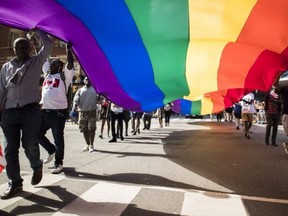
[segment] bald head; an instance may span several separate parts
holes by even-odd
[[[30,53],[31,48],[30,45],[30,41],[28,39],[24,38],[17,38],[14,42],[13,46],[14,50],[15,53],[19,61],[22,61],[28,58]]]

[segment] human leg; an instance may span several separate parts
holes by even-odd
[[[13,109],[8,109],[10,110],[5,110],[2,115],[1,121],[1,125],[5,138],[5,149],[4,149],[6,161],[7,163],[6,168],[6,172],[8,179],[8,183],[9,187],[18,187],[22,186],[23,179],[21,178],[18,152],[20,147],[20,133],[21,135],[20,126],[18,119],[20,114],[17,110]]]
[[[112,139],[108,142],[115,142],[117,141],[115,124],[116,122],[116,114],[114,112],[110,112],[111,129],[112,135]]]
[[[152,116],[148,116],[148,121],[147,119],[148,122],[146,128],[147,130],[151,130],[150,129],[151,124]]]
[[[266,113],[266,124],[267,122],[266,126],[265,139],[265,144],[268,145],[269,145],[269,139],[272,126],[272,118],[270,114]]]
[[[118,124],[119,128],[119,136],[121,140],[124,140],[123,133],[123,125],[124,113],[119,113],[117,117]]]
[[[38,137],[38,141],[39,143],[48,153],[50,155],[54,153],[55,153],[55,147],[46,136],[46,133],[51,127],[50,123],[54,121],[50,118],[53,118],[53,114],[47,111],[43,110],[42,109],[41,116],[41,121],[39,133]]]
[[[35,171],[36,170],[37,170],[43,166],[42,162],[40,159],[40,153],[38,141],[38,136],[40,127],[41,119],[41,113],[40,108],[41,107],[38,106],[31,108],[31,110],[25,110],[25,108],[21,114],[22,122],[22,145],[25,151],[26,156],[29,160],[31,168]]]
[[[125,126],[125,136],[128,136],[128,130],[129,124],[129,120],[125,120],[124,122]]]
[[[169,126],[170,122],[171,115],[171,111],[172,110],[168,111],[167,116],[167,126]]]
[[[100,134],[99,136],[102,140],[103,138],[103,133],[106,120],[107,119],[103,118],[101,120],[101,125]]]
[[[110,137],[110,117],[108,117],[106,121],[107,121],[107,136]]]
[[[282,122],[283,128],[287,136],[288,136],[288,114],[283,114],[282,117]]]
[[[96,111],[93,110],[88,112],[88,124],[89,140],[89,150],[90,152],[94,151],[94,142],[96,131]]]
[[[64,141],[64,131],[66,120],[66,118],[64,112],[67,112],[63,110],[56,110],[56,111],[51,119],[53,119],[53,122],[51,122],[51,127],[52,133],[54,140],[56,152],[55,153],[55,160],[54,164],[57,165],[61,164],[62,165],[63,165],[64,151],[65,146]]]
[[[147,116],[148,115],[144,114],[143,119],[143,123],[144,127],[143,125],[143,129],[144,131],[147,127],[146,123],[147,121]]]
[[[278,114],[274,114],[276,115],[273,115],[272,131],[272,144],[273,146],[277,146],[276,141],[276,139],[278,131],[278,127],[280,119],[279,115]]]

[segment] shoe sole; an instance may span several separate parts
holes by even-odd
[[[59,173],[63,172],[63,170],[59,171],[55,172],[57,171],[52,172],[54,171],[51,171],[52,174],[61,174]]]

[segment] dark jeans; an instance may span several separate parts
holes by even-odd
[[[278,130],[278,126],[280,119],[280,115],[278,114],[274,114],[266,113],[266,120],[267,124],[266,126],[266,130],[265,139],[267,143],[269,140],[271,129],[272,127],[272,144],[274,144],[276,143],[276,139]]]
[[[115,124],[116,120],[118,121],[119,131],[119,137],[123,137],[123,123],[124,113],[119,113],[117,114],[111,111],[110,112],[111,128],[113,139],[117,139],[116,129],[116,125]]]
[[[165,117],[165,124],[169,124],[170,123],[171,111],[171,110],[167,111],[164,111]]]
[[[143,121],[144,125],[144,129],[146,129],[150,130],[151,123],[152,117],[152,116],[144,114]]]
[[[41,121],[41,125],[39,134],[38,141],[43,148],[49,153],[47,154],[53,154],[55,151],[55,165],[63,164],[64,152],[64,131],[66,119],[66,115],[67,111],[65,110],[49,110],[43,109],[42,112]],[[51,129],[55,145],[51,143],[47,137],[45,136],[46,132],[50,129]]]
[[[38,134],[40,126],[41,115],[40,106],[36,103],[20,108],[14,108],[5,110],[2,115],[2,125],[1,125],[5,138],[5,157],[7,161],[6,171],[9,181],[9,186],[22,186],[23,179],[21,178],[20,173],[19,155],[20,141],[21,138],[23,148],[33,170],[36,170],[42,167],[42,162],[40,159],[40,154],[38,142]]]

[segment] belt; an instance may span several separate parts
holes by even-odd
[[[42,111],[47,112],[67,112],[67,109],[42,109]]]
[[[33,102],[35,103],[31,103],[21,106],[20,107],[18,103],[17,106],[14,108],[11,109],[18,109],[31,108],[36,106],[40,106],[38,102]]]

